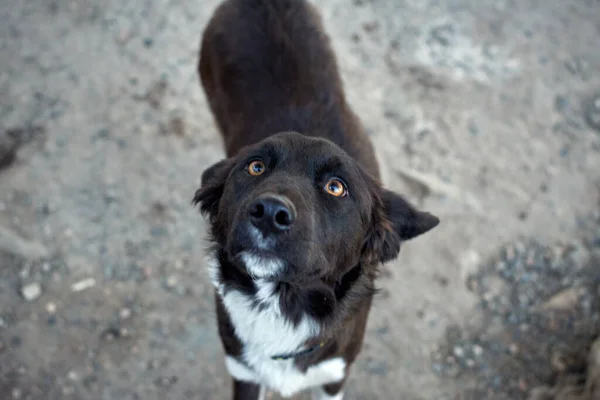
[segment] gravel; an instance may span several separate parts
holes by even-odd
[[[600,219],[594,214],[586,230],[585,240],[566,243],[543,244],[535,240],[518,241],[502,248],[499,254],[466,279],[466,286],[479,297],[479,308],[485,319],[480,329],[467,331],[455,326],[448,330],[445,344],[432,355],[433,369],[438,375],[448,378],[470,378],[475,382],[465,393],[465,398],[481,399],[486,398],[519,400],[526,399],[533,388],[556,385],[560,377],[568,376],[571,383],[575,378],[584,383],[589,349],[594,339],[600,334],[600,248],[595,238],[600,231]]]

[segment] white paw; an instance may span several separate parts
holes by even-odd
[[[326,376],[328,381],[335,382],[342,380],[345,376],[346,363],[344,359],[340,357],[336,357],[322,362],[314,367],[325,376]]]

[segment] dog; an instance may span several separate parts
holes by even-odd
[[[233,398],[237,400],[257,400],[269,389],[286,398],[310,389],[314,399],[342,399],[344,382],[361,348],[380,264],[397,258],[402,243],[430,231],[440,223],[437,216],[418,210],[401,196],[383,187],[379,180],[380,173],[373,146],[358,118],[347,103],[334,52],[317,10],[305,0],[226,0],[218,6],[203,33],[198,66],[199,79],[225,144],[226,158],[207,168],[201,175],[201,184],[192,201],[209,220],[211,245],[209,272],[215,291],[217,322],[228,371],[233,378]]]

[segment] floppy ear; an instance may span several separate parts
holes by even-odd
[[[387,262],[397,257],[399,253],[401,243],[421,235],[436,227],[439,223],[439,218],[429,213],[417,210],[401,196],[391,191],[382,188],[379,196],[375,202],[375,209],[373,217],[373,228],[364,247],[371,261]]]
[[[194,205],[200,205],[201,214],[208,215],[213,218],[217,215],[219,206],[219,201],[223,193],[225,182],[233,166],[231,159],[225,159],[220,161],[208,168],[202,173],[201,182],[201,186],[195,193],[192,203]]]

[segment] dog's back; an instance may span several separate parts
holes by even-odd
[[[256,142],[282,131],[297,131],[306,135],[323,137],[332,141],[361,163],[375,178],[379,173],[372,146],[359,121],[346,103],[335,56],[316,10],[306,0],[227,0],[219,6],[204,33],[199,66],[199,73],[212,111],[225,140],[227,155],[232,156],[242,147]]]

